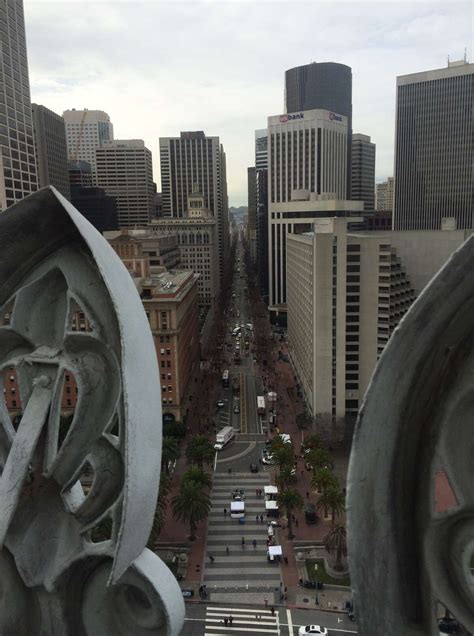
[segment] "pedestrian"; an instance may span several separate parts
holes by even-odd
[[[285,585],[284,590],[285,596],[287,593],[287,585],[286,587]]]
[[[288,559],[285,555],[284,559],[285,565],[288,565]]]
[[[245,539],[243,536],[241,539],[241,545],[243,549],[245,546]]]
[[[233,621],[233,617],[230,613],[229,619],[228,617],[229,623],[229,625],[232,626]]]
[[[257,525],[259,522],[259,517],[260,516],[256,515],[256,519]]]
[[[283,586],[283,583],[284,582],[280,581],[280,591]]]
[[[226,554],[229,555],[230,553],[229,546],[226,546]]]
[[[304,470],[301,470],[301,476],[305,475],[304,474]]]
[[[260,515],[260,518],[262,524],[263,522],[263,515]]]
[[[265,608],[269,607],[268,606],[268,600],[265,596],[264,603]]]
[[[295,522],[295,516],[293,513],[291,516],[293,522]]]
[[[275,610],[273,606],[271,608],[271,613],[273,617],[275,614]]]
[[[253,541],[253,545],[254,549],[256,548],[257,544],[257,542],[255,538]]]
[[[211,564],[214,564],[215,558],[214,559],[213,555],[210,554],[209,557]]]
[[[224,513],[225,518],[227,514],[227,510],[225,507],[223,511]]]
[[[224,624],[227,628],[228,623],[228,619],[226,616],[224,619]]]
[[[309,494],[310,494],[307,490],[306,495],[306,497],[309,498]]]

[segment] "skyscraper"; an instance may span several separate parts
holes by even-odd
[[[180,132],[180,137],[170,137],[160,138],[160,156],[162,191],[162,217],[186,217],[188,197],[195,191],[199,191],[203,194],[206,207],[217,221],[219,248],[219,263],[221,275],[224,267],[225,256],[228,252],[229,228],[225,153],[218,137],[208,137],[202,131]]]
[[[23,4],[22,0],[4,0],[0,5],[0,35],[1,39],[0,76],[0,209],[3,210],[37,189],[37,178],[32,121]]]
[[[371,142],[370,136],[359,134],[352,134],[352,140],[351,193],[351,200],[364,201],[364,210],[375,210],[375,159],[376,149],[375,144]]]
[[[152,155],[150,150],[146,148],[143,140],[116,140],[112,141],[104,141],[101,147],[96,149],[97,184],[99,188],[103,188],[107,194],[116,197],[119,227],[133,227],[139,225],[147,225],[152,218],[155,204],[155,198],[152,168]]]
[[[108,114],[102,111],[85,109],[81,110],[72,109],[62,112],[66,127],[66,134],[69,159],[75,161],[79,160],[86,161],[91,165],[93,182],[97,186],[96,169],[96,148],[100,148],[106,140],[114,140],[113,127]]]
[[[286,233],[309,231],[312,218],[323,216],[334,216],[340,213],[344,215],[351,211],[351,205],[346,200],[348,119],[340,114],[324,110],[312,110],[290,114],[268,117],[268,202],[269,306],[277,312],[286,310]],[[351,204],[358,210],[361,206],[357,204]]]
[[[397,77],[394,218],[394,229],[440,229],[444,217],[454,218],[458,229],[474,228],[473,210],[474,190],[473,162],[474,158],[474,65],[464,61],[450,62],[449,67]]]
[[[267,129],[261,129],[255,131],[255,165],[256,171],[262,170],[266,170],[268,167],[268,133]]]
[[[255,167],[247,167],[248,183],[248,209],[247,232],[247,238],[249,246],[251,259],[254,264],[256,262],[257,248],[256,238],[257,238],[256,228],[257,224],[257,211],[256,188],[256,171]]]
[[[351,147],[352,125],[352,73],[351,68],[343,64],[331,62],[318,63],[315,62],[287,70],[285,74],[285,105],[286,113],[293,113],[316,109],[323,109],[342,115],[348,119],[347,170],[347,199],[351,198]]]
[[[36,159],[38,175],[38,183],[39,187],[51,185],[58,189],[68,200],[71,196],[69,180],[65,124],[62,117],[44,106],[36,104],[32,104],[33,127]]]

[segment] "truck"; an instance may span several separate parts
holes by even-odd
[[[234,438],[235,434],[234,428],[231,426],[226,426],[220,431],[216,435],[216,442],[213,448],[218,451],[221,450]]]

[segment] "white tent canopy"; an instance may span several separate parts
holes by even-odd
[[[245,508],[245,506],[244,502],[238,501],[232,501],[231,504],[231,512],[243,512]]]
[[[267,495],[274,495],[278,494],[278,488],[275,486],[269,485],[264,487],[264,494]]]
[[[281,545],[277,545],[275,546],[269,546],[268,551],[269,556],[271,557],[278,556],[282,556],[282,549]]]
[[[276,501],[271,501],[271,500],[265,502],[265,508],[267,511],[274,510],[278,510],[278,505]]]

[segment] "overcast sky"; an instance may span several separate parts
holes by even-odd
[[[283,113],[284,70],[313,61],[337,61],[353,67],[353,131],[370,135],[377,146],[376,180],[392,175],[396,76],[445,66],[448,54],[453,59],[463,58],[465,46],[472,62],[473,20],[471,1],[359,2],[312,1],[305,2],[261,0],[253,1],[210,0],[203,2],[122,1],[24,0],[32,100],[60,113],[69,108],[103,109],[110,115],[116,138],[142,138],[153,153],[155,178],[160,191],[158,137],[179,135],[181,130],[204,130],[207,135],[219,135],[226,151],[228,188],[231,205],[247,205],[247,166],[254,165],[254,129],[265,128],[267,116]]]

